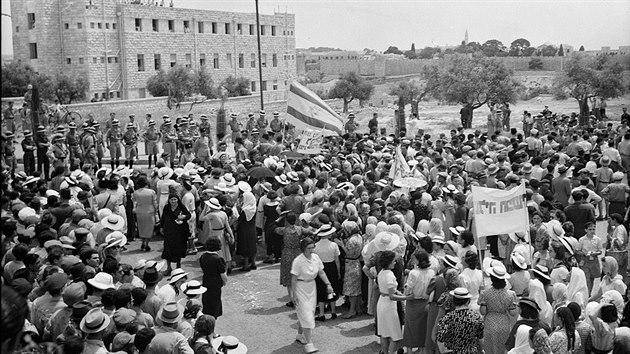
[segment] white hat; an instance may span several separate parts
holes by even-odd
[[[434,235],[432,238],[432,242],[444,245],[445,243],[444,237],[439,235]]]
[[[283,174],[279,176],[275,176],[276,181],[283,185],[285,185],[289,184],[289,182],[286,175],[284,174]]]
[[[229,192],[229,189],[225,183],[226,182],[219,182],[216,186],[215,184],[214,189],[224,192]]]
[[[93,278],[89,279],[88,278],[88,283],[94,287],[98,289],[103,290],[111,288],[115,288],[112,275],[102,272],[98,272]]]
[[[505,267],[496,266],[491,268],[487,271],[488,275],[492,276],[499,279],[509,279],[510,275],[506,272]]]
[[[293,171],[291,171],[286,174],[288,179],[289,179],[293,181],[298,181],[299,179],[299,177],[297,173]]]
[[[551,280],[550,276],[548,274],[548,268],[544,266],[540,265],[537,265],[536,267],[532,269],[533,272],[539,275],[548,280]]]
[[[169,279],[169,283],[174,283],[183,278],[188,276],[188,272],[187,274],[183,269],[179,268],[175,268],[177,269],[173,270]]]
[[[375,236],[373,241],[376,248],[382,251],[389,250],[393,250],[397,247],[400,242],[400,239],[398,235],[391,232],[384,231],[379,233]]]
[[[37,214],[35,210],[33,208],[29,207],[23,207],[18,213],[18,218],[22,221],[29,217],[34,216]]]
[[[460,235],[463,231],[467,231],[465,230],[467,229],[461,226],[456,226],[458,227],[449,227],[450,232],[456,235]]]
[[[559,239],[562,244],[567,251],[572,255],[574,254],[574,251],[572,246],[569,242],[566,237],[560,237]]]
[[[213,198],[210,199],[205,201],[205,204],[212,209],[216,210],[220,210],[221,208],[221,206],[218,200],[219,199]]]
[[[199,281],[195,280],[192,280],[185,283],[180,286],[181,291],[186,295],[199,295],[205,293],[207,290],[207,288],[202,286],[202,285]]]
[[[232,173],[226,173],[219,179],[222,181],[228,186],[232,186],[237,183],[236,182],[235,178],[233,177]]]
[[[241,343],[236,337],[230,336],[219,336],[212,340],[212,347],[217,349],[219,353],[236,354],[247,354],[248,350],[245,344]]]
[[[522,269],[526,269],[527,268],[527,264],[526,260],[523,255],[522,255],[518,252],[514,251],[511,256],[511,260],[520,268]]]
[[[449,266],[455,269],[460,262],[460,259],[457,257],[449,255],[445,255],[443,258],[444,263]]]
[[[451,294],[454,298],[463,299],[468,299],[472,298],[472,296],[469,292],[467,288],[461,287],[459,287],[455,289],[451,291],[450,292],[450,296]]]
[[[238,184],[238,188],[244,193],[251,192],[252,190],[251,186],[247,182],[243,181],[239,181]]]
[[[388,184],[387,180],[383,179],[380,180],[375,183],[375,184],[381,187],[386,187]]]
[[[105,248],[109,248],[115,246],[119,246],[121,247],[126,245],[127,243],[127,238],[122,232],[118,231],[114,231],[106,236],[105,241],[106,245]]]
[[[102,331],[106,329],[109,325],[111,321],[110,316],[106,315],[103,311],[101,307],[97,307],[92,309],[85,315],[81,321],[79,326],[82,332],[89,334],[97,333]]]
[[[161,167],[158,171],[158,177],[162,179],[170,179],[172,176],[174,172],[171,168],[167,167]]]
[[[336,228],[328,224],[325,224],[321,226],[316,234],[318,236],[325,237],[323,236],[328,236],[336,232]]]
[[[124,225],[124,218],[121,216],[116,214],[112,214],[101,220],[101,224],[106,228],[108,228],[114,230],[119,230],[123,229]]]

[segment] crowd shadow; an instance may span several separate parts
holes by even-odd
[[[275,315],[280,313],[293,311],[294,310],[290,308],[283,305],[281,306],[269,308],[256,308],[248,310],[245,311],[246,314],[255,315]]]
[[[342,354],[362,354],[379,352],[380,348],[380,344],[376,341],[372,341],[366,345],[342,352],[344,353]]]

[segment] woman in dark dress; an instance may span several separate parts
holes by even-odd
[[[237,232],[237,240],[236,244],[237,250],[237,255],[241,256],[243,260],[243,271],[247,271],[258,268],[255,263],[257,250],[257,235],[255,225],[255,215],[257,210],[256,205],[256,199],[252,192],[251,186],[246,181],[239,181],[238,186],[241,193],[237,205],[239,210],[239,214]]]
[[[201,268],[203,272],[203,285],[208,290],[202,295],[203,313],[214,316],[216,318],[222,315],[221,288],[227,283],[227,266],[225,261],[218,253],[221,249],[221,241],[217,238],[209,238],[206,242],[206,252],[202,254],[199,260]]]
[[[163,229],[164,241],[164,248],[161,257],[167,261],[167,267],[166,274],[170,274],[172,270],[171,262],[176,262],[177,268],[181,268],[181,258],[186,257],[188,235],[189,237],[189,230],[187,220],[191,218],[191,214],[182,203],[178,195],[174,194],[170,194],[168,198],[168,202],[165,206],[162,213],[160,221],[160,228]]]

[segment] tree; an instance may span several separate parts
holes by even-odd
[[[581,45],[579,49],[579,51],[585,51],[585,49],[583,45]]]
[[[157,74],[153,76],[148,79],[146,84],[146,88],[152,96],[156,97],[169,96],[168,83],[168,79],[165,70],[160,70]]]
[[[393,46],[389,46],[387,50],[383,53],[386,54],[390,54],[388,53],[397,54],[403,54],[403,52],[402,51],[397,48],[399,47]]]
[[[542,70],[543,68],[543,63],[542,59],[538,58],[531,58],[528,64],[529,69],[532,70]]]
[[[348,105],[356,98],[361,101],[369,100],[374,90],[374,86],[366,81],[354,72],[349,72],[341,77],[335,84],[329,93],[329,97],[343,99],[344,103],[343,108],[343,113],[348,113]]]
[[[558,50],[555,46],[551,45],[544,45],[539,48],[540,54],[541,55],[545,57],[556,56]]]
[[[230,97],[244,96],[251,95],[250,88],[251,82],[246,78],[242,77],[236,78],[232,76],[228,76],[221,84],[227,91],[227,96]]]
[[[69,104],[76,101],[81,101],[86,99],[87,92],[89,89],[89,83],[86,73],[70,76],[64,73],[60,73],[55,76],[53,90],[55,96],[60,104]]]
[[[405,115],[404,114],[406,104],[411,104],[411,114],[418,114],[419,108],[419,103],[424,99],[433,96],[438,96],[440,84],[439,77],[439,69],[437,65],[428,65],[423,68],[420,81],[412,80],[398,82],[395,86],[391,87],[389,94],[397,97],[397,102],[399,114]]]
[[[503,56],[507,55],[506,51],[506,47],[503,45],[501,41],[495,39],[491,39],[482,44],[481,49],[484,54],[485,55],[489,57],[502,56]]]
[[[462,43],[457,47],[453,50],[457,53],[466,54],[473,53],[481,51],[481,44],[477,42],[470,42],[466,44],[462,41]]]
[[[564,56],[564,52],[563,45],[561,44],[558,51],[558,56]]]
[[[436,54],[441,52],[441,49],[437,47],[426,47],[422,49],[418,55],[419,58],[424,59],[432,59],[435,55]]]
[[[200,68],[195,72],[195,91],[201,95],[205,96],[209,99],[218,97],[217,96],[216,88],[213,86],[214,83],[211,76],[209,71],[204,66]]]
[[[520,38],[515,40],[510,44],[510,48],[508,54],[510,56],[524,56],[525,50],[531,48],[530,45],[531,45],[529,41],[523,38]]]
[[[415,43],[412,43],[411,48],[410,50],[405,52],[404,55],[407,59],[417,59],[418,56],[415,49]]]
[[[486,104],[515,102],[520,84],[513,78],[513,74],[503,63],[487,58],[469,58],[462,56],[458,56],[449,60],[440,71],[439,75],[441,97],[447,101],[468,105],[474,110]]]
[[[0,73],[1,77],[1,97],[22,97],[26,93],[28,84],[37,85],[39,89],[39,94],[41,99],[49,100],[53,98],[53,81],[49,76],[35,72],[31,66],[17,61],[15,61],[3,65]]]
[[[606,99],[618,97],[624,94],[628,91],[628,86],[622,75],[623,69],[620,64],[607,61],[602,64],[594,58],[574,55],[564,64],[564,71],[555,77],[553,86],[554,91],[564,93],[577,100],[580,110],[580,124],[584,125],[588,123],[589,111],[588,100],[592,98],[599,97]]]
[[[179,64],[171,67],[167,74],[167,79],[169,91],[169,96],[178,103],[184,101],[185,98],[193,93],[195,85],[195,76],[192,69],[191,69]]]

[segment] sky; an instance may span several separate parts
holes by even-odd
[[[458,45],[464,38],[464,33],[468,29],[469,41],[485,42],[490,39],[497,39],[507,46],[516,38],[526,38],[534,47],[546,43],[558,45],[562,43],[574,46],[576,50],[582,45],[588,50],[599,49],[603,46],[617,47],[630,44],[630,0],[413,0],[259,0],[260,14],[271,14],[275,11],[295,13],[296,19],[296,47],[303,48],[323,46],[352,50],[372,49],[384,52],[391,44],[407,51],[413,42],[418,49],[427,46]],[[255,12],[255,0],[174,0],[175,7],[243,12]],[[2,55],[12,53],[10,18],[2,15]],[[2,13],[10,13],[10,0],[2,0]]]

